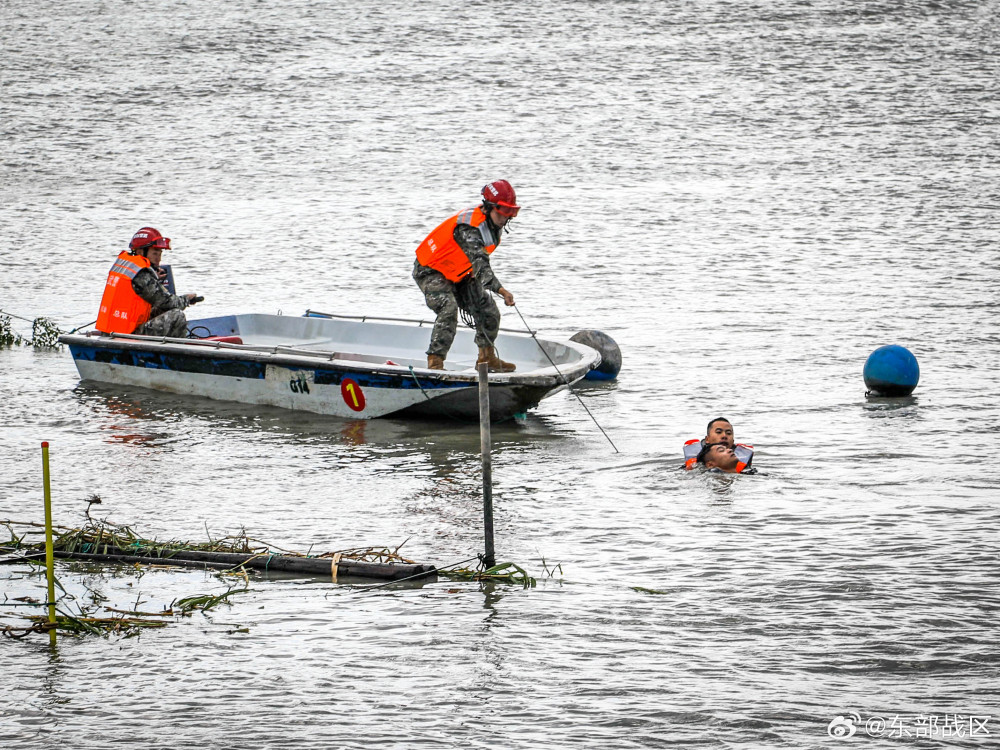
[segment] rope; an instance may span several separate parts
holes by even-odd
[[[460,312],[463,322],[482,336],[496,352],[496,356],[500,357],[500,352],[496,345],[495,338],[491,338],[483,329],[479,318],[464,308],[476,308],[482,313],[481,307],[476,305],[470,285],[474,283],[481,285],[477,278],[470,276],[464,281],[456,285],[456,299],[459,303]],[[483,287],[484,293],[488,293]]]
[[[413,366],[412,365],[408,368],[411,375],[418,386],[421,392],[428,401],[432,400],[427,394],[423,388],[419,380],[415,375]]]
[[[193,338],[197,338],[201,339],[211,335],[211,330],[207,326],[197,325],[192,327],[188,331],[189,335]],[[195,332],[201,328],[206,332],[202,335]]]
[[[27,322],[33,322],[33,319],[30,319],[7,312],[3,310],[0,310],[0,314],[5,316],[15,318]]]
[[[97,322],[95,318],[95,320],[89,323],[84,324],[73,329],[68,332],[68,334],[73,334],[82,329],[93,325]]]
[[[528,324],[524,317],[516,306],[514,308],[521,320],[527,330],[545,356],[562,379],[564,384],[568,384],[568,379],[561,372],[556,364],[538,339],[535,333]],[[616,453],[620,453],[618,449],[578,394],[570,389],[588,415],[611,445]]]
[[[30,319],[1,310],[0,309],[0,315],[15,318],[22,321],[34,323],[38,319],[42,318],[52,320],[43,315],[39,318]],[[96,318],[94,321],[79,326],[67,332],[71,334],[81,329],[96,323]]]
[[[24,341],[21,337],[17,339],[28,345],[32,345],[38,348],[55,348],[59,346],[58,337],[66,333],[50,318],[46,316],[40,316],[34,319],[30,319],[0,310],[0,317],[13,318],[32,323],[32,336],[30,340]],[[96,320],[72,329],[67,334],[73,334],[83,328],[93,325]]]

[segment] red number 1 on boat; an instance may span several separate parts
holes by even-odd
[[[341,384],[342,397],[349,408],[359,412],[365,409],[365,397],[360,387],[353,379],[345,378]]]

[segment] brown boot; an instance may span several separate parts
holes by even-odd
[[[516,366],[512,363],[506,362],[500,359],[496,353],[495,347],[479,347],[479,356],[477,360],[477,366],[485,361],[488,365],[488,371],[496,373],[506,373],[516,371]]]
[[[441,356],[430,354],[432,355],[428,355],[428,363],[427,365],[428,369],[439,370],[444,370],[444,360]]]

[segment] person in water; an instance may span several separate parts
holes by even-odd
[[[134,234],[127,251],[120,253],[108,276],[96,326],[101,332],[134,334],[152,336],[183,337],[187,336],[187,321],[183,309],[203,299],[195,294],[171,295],[160,281],[159,266],[163,250],[170,248],[170,240],[153,227],[143,227]]]
[[[479,348],[477,365],[486,361],[490,372],[513,372],[516,365],[500,360],[494,344],[500,326],[500,312],[489,292],[497,293],[509,307],[515,305],[514,296],[503,287],[492,271],[489,256],[500,243],[503,231],[509,231],[508,223],[519,211],[514,190],[506,180],[497,180],[482,187],[482,205],[467,209],[447,219],[430,233],[418,247],[412,277],[424,295],[427,306],[437,315],[427,352],[429,369],[441,370],[457,332],[458,310],[463,310],[463,319],[474,322],[476,331],[475,340]]]
[[[713,418],[708,424],[705,437],[700,439],[694,439],[687,441],[684,445],[685,468],[689,470],[694,468],[699,454],[705,446],[719,444],[733,448],[739,459],[749,467],[753,458],[753,445],[736,444],[733,425],[728,419],[721,417]]]
[[[740,459],[732,446],[722,443],[706,444],[699,452],[696,458],[696,462],[703,465],[710,470],[717,470],[723,473],[755,474],[756,470]]]

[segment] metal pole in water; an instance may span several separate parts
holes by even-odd
[[[488,364],[484,362],[477,365],[479,388],[480,424],[481,430],[481,452],[483,483],[484,526],[485,536],[485,550],[484,563],[487,569],[495,566],[492,495],[491,440],[488,368]]]
[[[48,609],[48,619],[52,627],[49,631],[50,645],[55,646],[56,642],[56,631],[55,627],[56,621],[54,579],[54,563],[50,482],[48,447],[48,441],[41,442],[42,452],[44,499],[46,543],[47,595]]]

